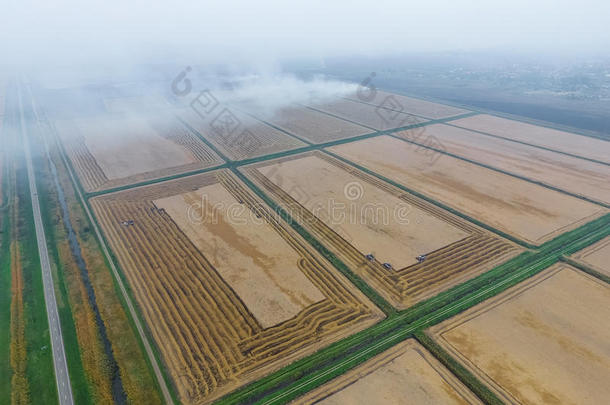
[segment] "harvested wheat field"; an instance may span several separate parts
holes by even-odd
[[[421,148],[407,142],[387,136],[373,138],[332,147],[328,150],[446,205],[499,230],[534,245],[538,245],[594,219],[608,212],[608,210],[595,204],[501,173],[446,155],[433,159]]]
[[[412,114],[432,119],[438,119],[447,118],[470,112],[460,108],[419,99],[377,90],[375,94],[369,99],[354,93],[347,96],[349,99],[366,102],[378,106],[384,107],[409,114]]]
[[[276,111],[272,117],[267,119],[268,122],[294,135],[316,144],[363,135],[372,132],[372,130],[350,122],[301,106],[294,105],[290,107],[286,107]]]
[[[280,222],[250,190],[226,169],[106,195],[91,199],[92,208],[127,279],[182,402],[190,404],[208,403],[239,387],[333,342],[369,326],[383,318],[383,314],[361,293],[287,225]]]
[[[340,118],[345,119],[375,130],[386,130],[413,125],[427,121],[424,119],[416,116],[395,111],[379,107],[346,99],[336,99],[338,100],[320,104],[312,104],[311,107],[317,110],[331,114]]]
[[[610,398],[610,328],[607,323],[610,318],[610,285],[564,264],[559,263],[499,295],[484,302],[430,329],[429,333],[452,355],[499,396],[506,404],[603,404]]]
[[[610,163],[610,142],[595,138],[557,130],[489,115],[477,115],[451,122],[451,124],[465,128],[479,131],[559,151],[603,162]]]
[[[294,402],[303,405],[316,403],[326,405],[360,404],[364,405],[385,404],[481,404],[480,400],[423,347],[416,340],[408,339],[354,369],[305,395]]]
[[[496,237],[414,197],[404,193],[321,152],[312,152],[248,166],[242,170],[251,179],[354,271],[361,276],[397,308],[405,308],[476,275],[517,254],[521,251],[513,244]],[[420,264],[416,258],[424,253],[428,257]],[[390,268],[383,263],[390,263]]]
[[[166,110],[170,110],[172,106],[161,94],[155,95],[151,94],[149,95],[121,97],[104,98],[103,102],[107,111],[112,114],[128,114],[155,113]]]
[[[521,176],[603,203],[610,204],[610,166],[506,140],[488,136],[456,127],[440,124],[425,127],[425,136],[435,136],[445,151],[471,160]],[[395,134],[411,140],[409,132],[404,131]]]
[[[56,121],[55,126],[63,145],[84,189],[88,192],[93,192],[202,169],[222,164],[222,160],[200,140],[171,118],[147,119],[136,115],[128,116],[104,116],[97,119],[81,119]]]
[[[610,276],[610,236],[572,255],[572,258],[579,261],[592,268],[600,273]]]
[[[213,112],[207,115],[201,114],[189,107],[179,110],[178,115],[188,126],[203,136],[231,160],[242,160],[290,150],[307,146],[304,142],[251,117],[235,108],[225,108],[219,105]]]

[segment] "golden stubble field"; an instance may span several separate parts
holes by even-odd
[[[488,136],[453,126],[438,124],[425,127],[425,136],[434,136],[449,153],[543,183],[603,203],[610,204],[610,165],[601,164],[555,152],[502,139]],[[399,132],[395,135],[410,139],[410,132]]]
[[[454,125],[495,135],[539,146],[566,153],[584,157],[606,163],[610,163],[610,142],[590,137],[507,119],[489,115],[478,115],[450,122]]]
[[[377,90],[369,101],[365,96],[365,101],[371,104],[384,107],[387,106],[391,108],[405,113],[412,114],[432,119],[438,119],[447,118],[462,114],[468,113],[470,111],[459,108],[415,98]],[[352,100],[363,101],[356,92],[345,97]]]
[[[508,234],[535,245],[541,244],[563,233],[605,214],[608,210],[595,204],[501,173],[447,155],[437,156],[434,160],[418,146],[386,135],[327,148],[329,151],[386,177]]]
[[[478,378],[484,382],[507,404],[603,404],[610,398],[610,328],[608,324],[610,317],[610,285],[563,263],[558,263],[543,272],[476,306],[430,329],[429,334]]]
[[[609,236],[590,246],[572,255],[571,257],[576,260],[581,262],[599,272],[608,276],[610,276],[610,236]]]
[[[372,130],[350,122],[319,112],[303,106],[293,105],[275,111],[273,116],[267,119],[268,122],[292,134],[316,144],[363,135],[372,132]]]
[[[338,98],[338,99],[320,104],[311,104],[312,108],[359,124],[375,130],[386,130],[413,125],[427,121],[426,119],[413,115],[381,108],[377,106],[367,104],[351,100]]]
[[[290,150],[308,145],[296,138],[266,124],[233,107],[218,107],[210,114],[200,114],[192,108],[188,107],[179,110],[178,115],[184,122],[215,146],[223,154],[232,160],[242,160]]]
[[[383,314],[357,289],[286,224],[282,222],[227,169],[96,197],[89,201],[126,278],[182,402],[197,404],[208,403],[231,391],[344,337],[370,326],[383,318]]]
[[[352,269],[374,287],[397,308],[405,308],[476,275],[521,252],[517,246],[490,234],[456,217],[357,170],[321,152],[311,152],[304,154],[246,166],[243,172]],[[426,254],[428,258],[420,264],[415,257]],[[383,263],[389,263],[392,268],[387,268]],[[371,253],[375,258],[366,258]]]
[[[294,401],[294,404],[352,405],[387,404],[452,404],[456,405],[481,404],[480,400],[423,347],[416,340],[408,339],[350,371]]]
[[[163,114],[156,118],[133,115],[111,115],[92,118],[56,121],[54,124],[64,148],[86,192],[102,191],[112,188],[189,172],[222,164],[222,160],[199,139],[188,131],[172,117]]]

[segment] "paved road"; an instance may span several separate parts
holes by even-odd
[[[55,373],[60,405],[74,405],[67,364],[61,328],[57,307],[46,238],[42,220],[35,175],[33,167],[28,135],[24,116],[21,90],[20,85],[18,90],[21,125],[21,132],[23,140],[29,183],[35,226],[38,248],[43,279],[44,295],[50,332],[51,343]]]
[[[67,169],[76,192],[95,232],[103,252],[107,259],[116,282],[127,305],[129,311],[145,349],[146,354],[151,365],[157,381],[161,389],[164,400],[167,405],[173,405],[174,403],[168,387],[158,362],[154,354],[152,346],[147,337],[142,324],[130,297],[116,267],[95,220],[81,191],[77,185],[77,180],[65,156],[61,153],[61,157]],[[33,95],[30,86],[28,86],[29,95],[32,105],[33,112],[38,123],[41,122]],[[48,142],[43,132],[43,143],[47,154],[49,153]],[[51,133],[57,143],[57,133]]]

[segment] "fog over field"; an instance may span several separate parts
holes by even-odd
[[[605,55],[610,47],[610,36],[606,27],[610,3],[601,0],[528,2],[524,0],[505,2],[431,0],[426,2],[382,1],[295,1],[289,3],[265,0],[253,2],[217,1],[128,2],[93,0],[85,5],[75,0],[46,1],[26,0],[4,4],[0,19],[0,74],[25,74],[46,89],[84,88],[87,98],[92,86],[113,85],[113,91],[140,95],[167,93],[172,80],[188,67],[193,90],[214,89],[214,95],[226,103],[250,104],[253,111],[266,116],[285,105],[346,94],[355,88],[340,81],[360,82],[368,75],[343,69],[342,76],[327,66],[330,58],[379,58],[373,67],[378,71],[397,67],[391,58],[403,55],[424,55],[441,52],[477,52],[484,60],[505,61],[509,66],[514,55],[534,55],[542,60],[570,61]],[[388,75],[379,75],[380,83],[388,83]],[[335,80],[322,76],[333,73]]]

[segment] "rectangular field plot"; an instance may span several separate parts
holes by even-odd
[[[441,124],[434,124],[425,128],[425,136],[434,136],[440,143],[445,151],[468,159],[549,185],[603,203],[610,204],[610,166],[530,146],[480,134],[472,131]],[[410,133],[404,133],[405,139],[410,139]],[[395,135],[400,136],[404,134],[400,132]]]
[[[581,262],[597,271],[610,277],[610,236],[572,255],[571,257],[576,260]]]
[[[606,163],[610,163],[610,141],[603,140],[521,122],[488,115],[477,115],[450,122],[452,124],[465,128],[479,131],[539,146],[562,152],[584,157]]]
[[[171,378],[183,403],[208,403],[239,387],[335,341],[367,327],[383,318],[383,314],[333,267],[319,255],[288,225],[281,222],[227,169],[96,197],[90,200],[92,207],[111,248],[123,271]]]
[[[223,154],[232,160],[241,160],[294,149],[307,146],[304,142],[253,118],[246,114],[234,108],[224,108],[217,107],[213,114],[206,115],[198,113],[191,108],[183,108],[177,114],[185,123],[204,137],[217,148]]]
[[[175,119],[168,117],[161,117],[157,120],[135,116],[106,116],[95,119],[80,119],[56,121],[55,125],[60,139],[85,191],[93,192],[188,172],[223,164],[222,160],[199,139],[188,131]]]
[[[595,204],[553,190],[446,155],[441,155],[431,160],[426,150],[404,141],[387,136],[382,136],[332,147],[328,150],[351,161],[431,198],[512,236],[535,245],[545,242],[562,233],[575,228],[608,212],[608,210]]]
[[[503,402],[511,404],[603,404],[610,398],[610,328],[607,323],[610,318],[610,285],[564,264],[559,263],[499,295],[484,302],[430,329],[429,334],[455,358],[498,395]]]
[[[311,107],[317,110],[329,113],[340,118],[349,120],[369,128],[377,130],[387,130],[417,124],[428,120],[412,115],[394,111],[383,108],[346,99],[338,99],[334,101],[321,104],[312,104]]]
[[[103,101],[107,111],[112,114],[116,114],[151,113],[153,114],[160,111],[170,110],[173,106],[161,95],[153,95],[149,95],[122,97],[118,97],[104,98]]]
[[[362,277],[397,308],[405,308],[476,275],[517,254],[521,249],[412,196],[408,195],[321,152],[311,152],[245,167],[242,171],[356,273]],[[427,255],[423,263],[416,260],[419,255]]]
[[[292,134],[305,139],[313,143],[321,143],[358,136],[372,132],[372,130],[350,122],[301,106],[296,106],[286,107],[276,111],[273,117],[267,119],[268,122]]]
[[[458,115],[467,113],[470,111],[459,108],[419,99],[377,90],[376,94],[369,99],[364,99],[356,93],[348,95],[348,99],[364,101],[368,103],[402,112],[421,116],[432,119],[436,119],[447,118]]]
[[[316,389],[295,401],[299,404],[320,404],[325,405],[364,404],[452,404],[456,405],[481,404],[480,400],[423,347],[416,340],[408,339],[341,376]]]

